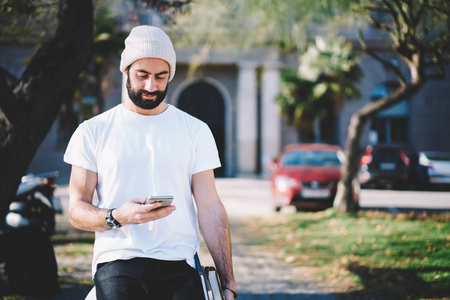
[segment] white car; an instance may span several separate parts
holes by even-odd
[[[428,167],[429,183],[432,184],[446,184],[450,185],[450,152],[425,151],[424,152],[420,152],[419,161],[420,164]]]

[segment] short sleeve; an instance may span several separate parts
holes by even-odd
[[[195,174],[207,170],[211,169],[215,169],[221,166],[219,157],[218,152],[214,138],[210,129],[205,123],[202,123],[202,126],[201,126],[195,141],[196,150],[195,159],[193,170],[193,174]]]
[[[95,139],[91,130],[86,122],[84,122],[78,127],[72,136],[69,142],[68,146],[64,155],[64,162],[73,165],[86,169],[90,170],[97,173],[97,161],[95,153],[95,146],[94,141]]]

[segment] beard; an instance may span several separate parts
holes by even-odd
[[[130,78],[128,77],[126,85],[129,97],[134,104],[138,107],[142,109],[149,110],[153,109],[159,106],[164,99],[167,93],[168,85],[166,87],[163,91],[158,90],[153,92],[149,92],[143,89],[135,90],[131,87]],[[156,96],[155,100],[149,99],[143,99],[142,95],[151,96]]]

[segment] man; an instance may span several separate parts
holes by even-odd
[[[92,268],[98,299],[179,299],[194,300],[203,299],[203,292],[198,273],[194,268],[194,255],[198,249],[200,239],[198,229],[199,225],[204,239],[217,267],[226,299],[232,299],[235,295],[236,286],[232,268],[230,239],[227,216],[216,190],[213,169],[220,166],[216,146],[211,132],[205,123],[164,102],[168,84],[175,74],[176,55],[170,38],[160,29],[152,26],[138,26],[133,29],[125,41],[125,48],[121,56],[120,70],[127,75],[128,97],[118,106],[81,124],[72,137],[63,159],[71,165],[69,218],[73,226],[78,229],[96,232]],[[145,204],[147,196],[174,195],[173,205],[161,208],[159,204]],[[99,204],[93,205],[94,189],[98,192]]]

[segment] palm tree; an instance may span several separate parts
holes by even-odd
[[[277,99],[281,114],[285,116],[288,124],[297,129],[300,142],[311,142],[317,140],[334,143],[335,133],[336,112],[342,107],[344,99],[356,99],[359,95],[357,84],[362,74],[361,70],[357,64],[357,58],[352,52],[352,45],[342,37],[325,39],[317,36],[315,44],[311,45],[305,53],[299,59],[300,65],[297,72],[290,70],[283,70],[282,77],[281,92]],[[320,128],[320,133],[315,131]]]

